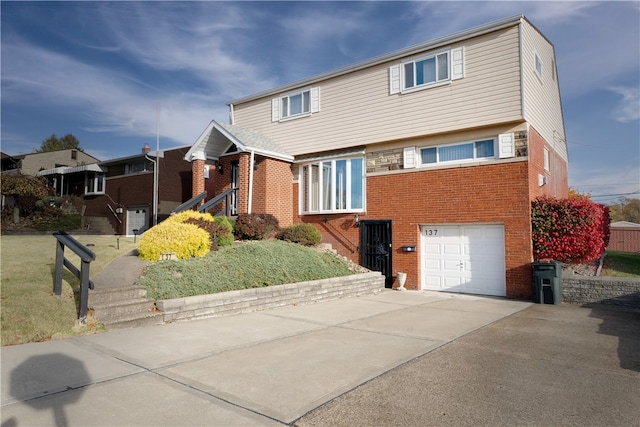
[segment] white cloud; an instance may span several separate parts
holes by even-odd
[[[623,123],[640,120],[640,87],[611,87],[608,89],[617,94],[622,96],[622,100],[618,106],[613,112],[613,118],[618,121]]]

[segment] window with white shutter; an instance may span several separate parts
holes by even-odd
[[[460,47],[452,49],[441,51],[417,57],[389,67],[389,94],[406,93],[439,86],[464,77],[464,47]]]
[[[318,86],[311,88],[289,93],[278,98],[272,99],[272,122],[287,120],[295,118],[306,117],[312,114],[320,111],[320,91]]]

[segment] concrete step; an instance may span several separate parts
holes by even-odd
[[[164,323],[163,318],[163,314],[160,312],[154,311],[156,312],[150,312],[143,314],[139,313],[138,315],[119,318],[118,320],[113,322],[107,323],[101,322],[109,329],[119,329],[136,327],[157,325]]]
[[[155,312],[157,310],[153,301],[145,298],[139,298],[125,301],[121,301],[103,305],[94,305],[92,308],[94,317],[105,324],[113,323],[125,319],[139,315]]]
[[[108,219],[103,217],[88,217],[88,216],[84,218],[85,228],[86,230],[90,231],[94,234],[101,234],[112,235],[116,233],[116,231],[113,227]]]
[[[136,285],[129,286],[122,286],[90,290],[89,295],[89,307],[93,307],[95,305],[104,305],[127,301],[146,297],[146,290],[144,287]]]

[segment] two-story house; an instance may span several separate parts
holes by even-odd
[[[329,242],[342,254],[367,267],[384,272],[390,287],[398,271],[407,273],[406,287],[530,299],[532,250],[531,201],[541,195],[568,196],[568,158],[554,47],[524,16],[519,15],[414,46],[230,102],[231,125],[212,121],[186,154],[186,159],[192,162],[194,195],[207,189],[210,197],[225,191],[233,192],[233,210],[240,212],[269,212],[278,218],[282,226],[303,222],[317,225],[325,242]]]
[[[97,162],[98,159],[81,150],[75,149],[63,149],[54,151],[36,152],[11,156],[2,152],[2,173],[8,173],[30,175],[36,175],[43,170],[59,167],[76,167]]]

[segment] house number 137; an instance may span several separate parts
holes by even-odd
[[[426,229],[425,232],[426,236],[437,236],[438,230],[436,229]]]

